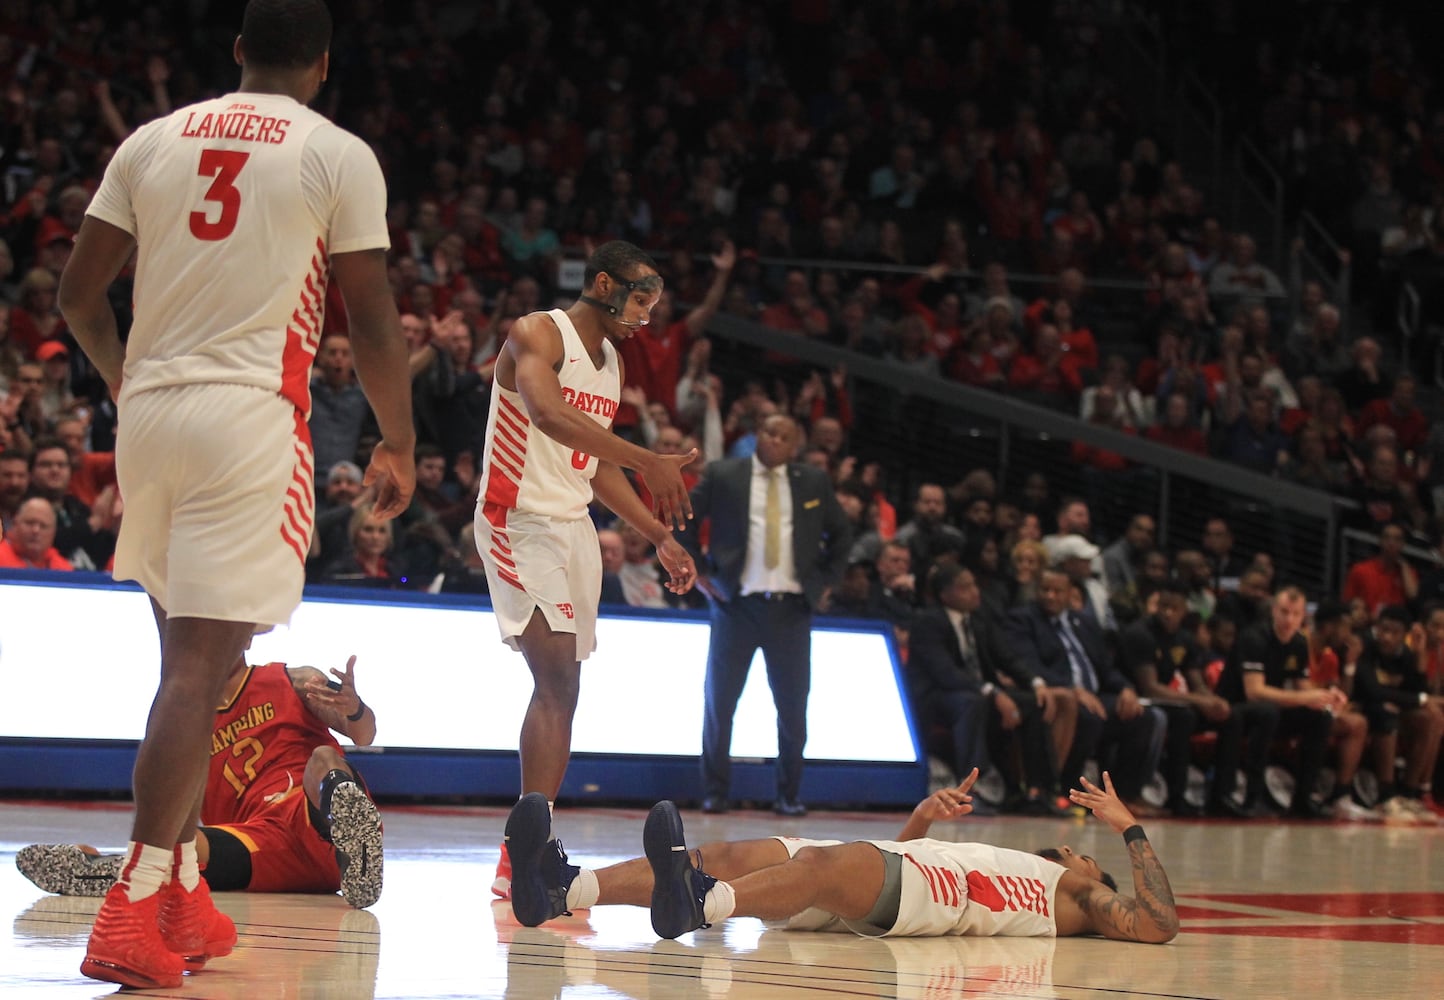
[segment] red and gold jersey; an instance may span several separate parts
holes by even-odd
[[[321,746],[341,747],[326,725],[308,709],[295,690],[285,664],[271,663],[248,669],[235,697],[216,712],[212,736],[210,763],[202,810],[202,820],[207,826],[243,822],[292,789],[301,789],[306,765],[314,748]]]

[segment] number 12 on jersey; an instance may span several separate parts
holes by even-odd
[[[235,228],[241,204],[241,193],[234,183],[250,156],[248,152],[207,148],[201,151],[198,168],[198,176],[214,178],[202,199],[206,204],[206,211],[191,211],[189,218],[189,229],[198,240],[217,241],[227,238]],[[212,219],[212,204],[219,207],[218,218]]]

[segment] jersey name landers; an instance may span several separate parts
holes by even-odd
[[[236,102],[220,113],[190,111],[180,133],[185,138],[223,139],[270,143],[278,145],[284,142],[292,122],[288,119],[257,113],[256,105]]]

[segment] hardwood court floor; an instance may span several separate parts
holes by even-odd
[[[388,807],[385,892],[372,911],[353,911],[337,896],[217,894],[217,902],[239,925],[239,948],[175,990],[150,995],[257,1000],[308,998],[664,998],[981,997],[1068,998],[1437,997],[1444,993],[1444,829],[1314,824],[1154,821],[1149,830],[1179,899],[1184,933],[1164,947],[1088,939],[955,939],[865,940],[846,935],[782,932],[744,918],[670,942],[655,939],[645,909],[601,906],[533,929],[521,928],[489,893],[505,809]],[[123,843],[131,816],[126,805],[0,803],[0,997],[104,997],[114,990],[77,972],[98,900],[45,896],[15,871],[14,852],[27,842]],[[998,818],[939,824],[934,835],[1024,848],[1067,842],[1128,880],[1121,840],[1095,821]],[[684,811],[690,843],[782,833],[843,838],[892,837],[904,820],[900,814],[818,812],[804,820],[781,821],[760,811],[715,817]],[[594,867],[640,853],[641,810],[562,810],[556,825],[573,861]]]

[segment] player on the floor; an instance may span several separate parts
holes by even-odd
[[[248,0],[232,54],[241,67],[237,91],[192,104],[142,125],[115,150],[85,215],[60,281],[57,300],[70,330],[117,400],[116,470],[126,509],[115,552],[115,578],[137,580],[149,596],[160,638],[160,677],[133,768],[135,811],[125,864],[97,914],[80,969],[88,977],[140,988],[176,988],[187,970],[232,951],[238,936],[231,919],[217,909],[199,872],[195,842],[214,707],[256,627],[286,623],[300,602],[314,513],[309,377],[332,281],[344,299],[356,370],[380,429],[365,478],[381,518],[404,511],[415,486],[413,422],[406,348],[386,273],[386,183],[374,153],[364,142],[305,106],[318,95],[328,73],[332,20],[324,0]],[[133,320],[122,342],[109,286],[134,257]]]
[[[663,289],[652,258],[630,243],[612,240],[595,249],[584,267],[582,296],[568,309],[531,313],[517,320],[497,358],[475,523],[477,547],[483,558],[493,607],[504,643],[522,652],[534,683],[520,735],[521,790],[555,801],[569,762],[572,724],[579,692],[581,662],[593,652],[602,576],[600,548],[588,508],[594,497],[643,534],[671,577],[666,586],[675,594],[687,593],[697,580],[692,558],[673,537],[671,527],[684,528],[691,506],[680,472],[697,454],[662,455],[623,440],[610,430],[619,401],[624,371],[615,344],[645,325]],[[504,898],[509,893],[510,865],[504,841],[492,890]],[[635,469],[653,495],[656,515],[643,503],[621,469]]]
[[[546,840],[547,810],[543,799],[528,795],[514,807],[507,823],[513,862],[513,910],[519,922],[532,927],[575,908],[611,904],[650,906],[654,931],[670,939],[734,915],[781,921],[794,930],[844,930],[867,936],[1065,936],[1093,934],[1148,943],[1166,943],[1178,934],[1179,922],[1169,881],[1143,830],[1114,791],[1111,776],[1104,771],[1102,789],[1085,780],[1069,796],[1125,837],[1136,895],[1123,895],[1093,859],[1064,846],[1033,854],[977,843],[953,843],[920,837],[928,824],[915,813],[899,841],[815,841],[780,837],[769,840],[708,844],[692,853],[686,849],[680,815],[671,801],[655,805],[644,829],[645,857],[594,871],[570,865],[558,842]],[[976,768],[939,807],[921,803],[919,810],[938,808],[954,817],[969,813]]]
[[[196,844],[202,877],[214,891],[341,893],[350,905],[361,909],[375,903],[382,889],[383,853],[380,815],[331,730],[342,733],[357,746],[371,745],[376,733],[376,716],[355,690],[353,655],[332,683],[315,667],[274,663],[252,667],[238,660],[214,721],[209,772]],[[85,844],[23,846],[15,857],[18,869],[42,890],[65,895],[104,896],[117,879],[125,856],[99,853]]]

